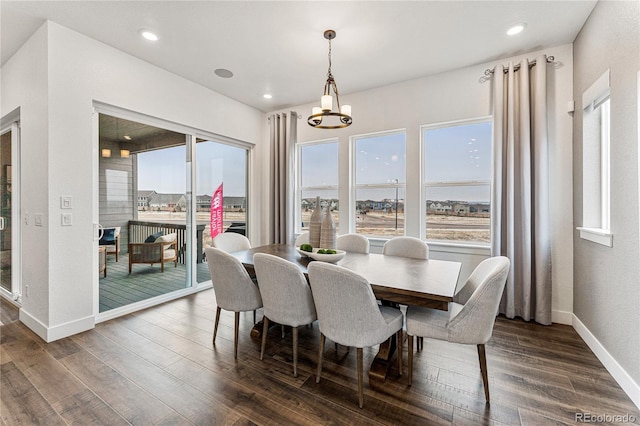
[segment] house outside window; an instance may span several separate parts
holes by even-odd
[[[339,229],[338,173],[338,140],[333,140],[320,141],[298,144],[296,152],[297,175],[296,184],[296,222],[295,229],[297,233],[308,231],[311,215],[316,208],[316,197],[320,197],[322,207],[330,211],[336,224],[336,230]]]
[[[355,209],[355,232],[369,237],[390,238],[405,234],[405,196],[406,174],[406,133],[402,131],[385,132],[352,137],[352,146],[354,163],[353,168],[353,173]]]
[[[489,118],[422,126],[423,156],[423,198],[425,202],[425,230],[424,237],[429,240],[446,241],[467,244],[490,244],[490,219],[492,136],[492,125]]]

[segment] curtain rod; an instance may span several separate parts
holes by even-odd
[[[479,83],[483,83],[489,80],[491,76],[494,72],[494,69],[489,69],[489,68],[484,71],[484,75],[483,76],[479,78]],[[546,60],[546,63],[555,63],[555,60],[554,56],[548,56]],[[530,68],[537,64],[535,59],[534,59],[528,63],[529,67]],[[518,70],[520,68],[520,64],[518,64],[514,66],[514,70]],[[508,68],[503,71],[506,73],[508,72]]]
[[[290,113],[296,117],[298,119],[302,119],[302,115],[298,113],[295,111],[290,111]],[[284,113],[285,117],[287,113],[285,112],[283,113],[276,113],[272,114],[267,117],[268,121],[270,121],[272,116],[279,115],[283,115]]]

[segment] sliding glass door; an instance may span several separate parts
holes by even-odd
[[[100,113],[98,117],[99,137],[98,161],[99,221],[101,237],[98,246],[99,312],[104,312],[156,298],[153,302],[166,299],[165,295],[211,280],[204,250],[218,233],[233,232],[247,235],[247,196],[249,147],[240,142],[218,137],[196,137],[192,131],[179,132],[162,128],[162,124],[151,125],[120,116]]]
[[[197,139],[196,152],[196,210],[198,241],[198,250],[211,245],[213,239],[217,234],[225,232],[234,232],[247,236],[247,165],[248,149],[212,140]],[[211,279],[207,265],[198,258],[197,277],[197,283],[205,282]]]
[[[14,123],[0,130],[0,283],[1,291],[7,296],[19,301],[21,295],[19,271],[19,225],[19,213],[18,198],[19,194],[18,177],[18,147],[19,127]]]
[[[170,293],[190,286],[188,224],[190,204],[187,198],[187,135],[153,126],[104,114],[99,114],[99,217],[102,233],[99,243],[99,311],[103,312]]]

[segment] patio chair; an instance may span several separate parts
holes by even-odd
[[[115,254],[115,260],[117,263],[120,251],[120,235],[121,227],[115,227],[103,228],[103,234],[99,241],[99,246],[104,246],[106,250],[106,255]]]
[[[164,272],[164,264],[173,261],[176,268],[177,266],[177,233],[171,233],[156,238],[154,242],[132,243],[128,243],[129,257],[129,275],[132,271],[132,265],[141,263],[152,265],[158,263],[161,265],[161,272]]]

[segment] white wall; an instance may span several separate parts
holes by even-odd
[[[574,195],[574,217],[576,226],[582,226],[583,176],[594,172],[582,169],[582,94],[597,78],[610,68],[611,116],[610,136],[611,228],[613,235],[613,247],[603,246],[580,238],[577,231],[574,236],[575,314],[581,334],[633,400],[640,408],[640,265],[638,261],[640,256],[638,219],[639,215],[638,182],[638,71],[640,67],[640,3],[636,1],[609,2],[605,1],[597,4],[574,43],[575,68],[574,72],[576,109],[574,127]]]
[[[31,294],[23,303],[24,314],[44,324],[47,329],[38,333],[47,340],[53,340],[93,326],[94,311],[93,302],[97,284],[93,223],[97,220],[96,184],[97,144],[93,119],[93,102],[97,101],[194,128],[257,144],[261,144],[264,113],[230,99],[49,21],[36,34],[47,49],[27,50],[23,47],[2,69],[3,104],[8,111],[14,106],[22,106],[23,179],[27,183],[34,179],[30,176],[48,170],[48,176],[38,179],[38,185],[23,185],[23,210],[45,212],[45,226],[37,235],[42,238],[35,238],[33,224],[25,228],[24,252],[44,250],[43,260],[24,255],[25,284],[33,279]],[[4,74],[5,69],[29,67],[45,62],[41,72],[48,70],[49,87],[40,88],[37,94],[49,115],[35,121],[31,109],[24,106],[28,99],[26,91],[16,90],[5,96],[4,87],[29,85],[30,81],[20,73]],[[60,195],[73,196],[73,227],[61,227]],[[32,169],[33,161],[42,162],[42,168]],[[41,137],[32,136],[36,128]],[[38,306],[33,303],[32,298],[37,298]]]
[[[41,321],[40,329],[48,324],[49,303],[49,289],[47,283],[49,279],[48,260],[49,224],[46,219],[43,223],[43,227],[34,227],[33,218],[34,213],[45,213],[48,208],[48,187],[47,183],[49,168],[47,159],[48,153],[48,82],[47,78],[48,60],[47,54],[48,44],[46,28],[40,28],[2,68],[1,77],[0,116],[4,116],[19,107],[21,111],[21,136],[22,174],[21,179],[22,217],[30,216],[28,225],[23,218],[20,222],[23,245],[23,258],[27,258],[32,267],[23,269],[22,276],[23,308]],[[24,297],[28,287],[29,297]],[[27,141],[38,141],[37,145]]]
[[[339,137],[340,205],[347,205],[349,181],[349,136],[395,129],[405,129],[407,138],[407,176],[420,176],[420,125],[489,116],[491,111],[491,84],[478,82],[486,68],[492,68],[496,64],[525,57],[533,59],[540,53],[555,56],[558,66],[548,65],[549,132],[551,183],[553,286],[553,299],[554,322],[570,323],[573,303],[572,239],[572,118],[567,112],[567,104],[572,98],[572,75],[573,71],[572,46],[568,44],[514,57],[361,92],[341,95],[341,103],[352,105],[353,123],[350,127],[336,130],[313,129],[305,123],[315,103],[285,109],[297,111],[303,118],[298,121],[298,141],[302,142]],[[419,237],[420,191],[419,179],[408,181],[406,192],[406,234]],[[462,280],[488,253],[488,249],[481,255],[476,249],[462,254],[458,249],[447,249],[434,246],[432,257],[446,259],[456,258],[463,261]],[[349,218],[347,209],[341,209],[340,223],[348,223]],[[265,217],[262,223],[264,236],[269,225]],[[268,158],[262,166],[268,171]],[[268,194],[268,186],[263,185],[263,192]],[[349,89],[339,86],[344,94]],[[340,86],[340,76],[336,74],[337,82]]]

